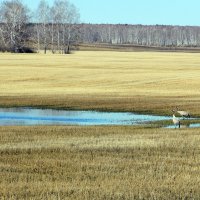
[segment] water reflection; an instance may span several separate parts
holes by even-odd
[[[68,111],[48,109],[43,109],[21,108],[0,108],[0,125],[134,125],[143,124],[152,121],[168,120],[172,117],[161,116],[141,115],[128,112],[105,112],[83,111]]]
[[[189,124],[181,125],[180,128],[199,128],[200,127],[200,123],[193,123]],[[169,125],[171,126],[164,127],[167,128],[171,129],[175,128],[175,126],[173,125]],[[176,127],[176,128],[177,128],[178,127]]]
[[[200,123],[196,123],[198,124],[190,124],[190,126],[188,127],[193,128],[199,128],[200,127]]]

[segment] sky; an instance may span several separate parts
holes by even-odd
[[[111,24],[134,24],[153,25],[157,24],[172,25],[183,25],[200,26],[200,0],[69,0],[78,8],[80,15],[82,23],[98,23]],[[38,4],[40,0],[22,0],[26,5],[33,10],[36,9]],[[51,6],[54,0],[47,0]]]

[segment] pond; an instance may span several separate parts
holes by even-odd
[[[171,116],[158,116],[138,114],[129,112],[107,112],[85,111],[68,111],[62,110],[46,109],[24,108],[0,108],[0,126],[17,125],[135,125],[144,124],[148,122],[167,120],[171,120]]]
[[[152,124],[150,123],[166,120],[171,120],[171,125],[164,127],[167,128],[176,128],[173,124],[171,116],[163,116],[149,115],[139,114],[128,112],[108,112],[86,111],[72,111],[48,109],[24,108],[0,108],[0,126],[4,126],[35,125],[83,125],[81,126],[88,125],[139,125]],[[198,118],[190,118],[190,123],[185,124],[181,122],[181,128],[196,128],[200,127],[200,123],[192,123],[192,120]],[[181,120],[183,118],[178,118]]]

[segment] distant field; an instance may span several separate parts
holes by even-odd
[[[194,199],[200,199],[200,180],[199,176],[200,170],[200,156],[199,152],[200,140],[200,135],[198,129],[180,130],[154,129],[145,129],[129,127],[60,127],[48,126],[50,127],[0,127],[0,193],[1,199],[78,199],[82,200],[95,199],[114,200],[129,199]]]
[[[183,109],[187,109],[193,112],[193,114],[199,115],[200,105],[200,54],[185,53],[131,52],[116,52],[100,51],[96,52],[80,51],[70,55],[34,54],[1,54],[0,65],[0,106],[22,106],[26,105],[31,106],[45,106],[75,109],[95,109],[108,110],[137,111],[169,114],[172,107],[179,104]]]
[[[118,51],[137,52],[179,52],[196,53],[200,53],[200,48],[198,47],[163,47],[151,46],[147,46],[128,44],[117,44],[99,43],[91,43],[89,44],[85,43],[83,44],[79,44],[77,47],[78,49],[87,51]]]

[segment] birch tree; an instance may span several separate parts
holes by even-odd
[[[44,53],[46,54],[47,48],[48,44],[47,46],[48,29],[48,25],[50,21],[50,8],[46,0],[41,0],[38,7],[37,12],[39,14],[37,14],[39,26],[41,23],[41,31],[40,31],[42,35],[44,49]],[[38,41],[40,44],[40,37],[38,34]]]
[[[1,28],[1,36],[3,40],[5,46],[6,46],[11,50],[9,51],[16,52],[23,51],[24,46],[25,47],[27,39],[28,39],[28,35],[26,27],[29,21],[29,10],[22,4],[20,0],[13,0],[9,1],[4,1],[1,5],[0,12],[0,16],[1,22],[3,25]]]
[[[67,0],[55,0],[52,9],[52,11],[54,19],[55,27],[57,34],[57,48],[60,52],[65,53],[69,53],[70,51],[70,44],[74,35],[76,24],[79,20],[79,14],[75,6],[72,4]]]

